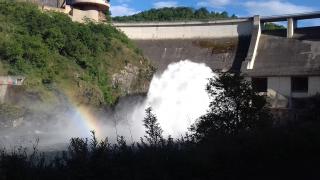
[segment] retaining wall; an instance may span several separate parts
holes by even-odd
[[[198,39],[219,38],[232,37],[247,36],[251,35],[252,27],[252,20],[248,19],[237,19],[235,20],[222,20],[218,21],[198,22],[157,22],[147,23],[114,23],[113,25],[125,33],[130,39],[137,40],[144,40],[179,39]]]

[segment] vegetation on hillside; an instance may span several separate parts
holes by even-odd
[[[150,65],[140,52],[126,36],[110,25],[102,24],[98,24],[90,22],[83,24],[72,22],[70,18],[64,14],[53,12],[43,12],[39,10],[37,6],[27,3],[17,3],[10,1],[0,1],[0,65],[1,75],[22,75],[27,77],[25,84],[25,92],[38,93],[42,100],[45,100],[54,94],[54,89],[61,89],[68,93],[79,102],[86,102],[93,105],[113,104],[121,94],[119,87],[112,86],[112,75],[118,72],[128,64],[134,65],[139,68],[140,78],[149,78]],[[136,83],[145,82],[141,79]]]
[[[273,23],[265,23],[262,27],[263,30],[274,30],[285,29],[287,28],[282,25],[277,24]]]
[[[284,179],[297,178],[319,179],[318,169],[320,141],[319,122],[310,123],[310,119],[303,122],[294,122],[287,126],[270,126],[269,122],[274,122],[269,113],[264,96],[259,96],[243,78],[237,75],[230,75],[226,74],[217,79],[211,79],[207,89],[212,99],[208,113],[198,120],[194,128],[194,134],[188,134],[178,139],[168,138],[163,137],[161,128],[158,123],[156,117],[151,108],[147,108],[145,118],[143,122],[146,129],[146,136],[141,138],[142,141],[129,145],[123,137],[118,137],[117,144],[112,144],[106,139],[101,141],[97,140],[93,131],[91,139],[75,138],[71,139],[68,149],[54,158],[52,154],[40,154],[35,148],[34,153],[28,156],[25,149],[19,148],[10,153],[4,150],[0,152],[0,179],[9,180],[21,179],[25,180],[44,179],[73,179],[77,180],[94,179],[132,179],[147,180],[151,179],[160,180],[173,180],[180,179],[191,180],[200,179]],[[214,93],[213,88],[220,89]],[[214,111],[223,108],[222,112]],[[316,103],[320,102],[318,97]],[[317,108],[319,112],[319,103]]]
[[[23,110],[17,107],[4,103],[0,103],[0,116],[1,114],[0,123],[0,129],[5,128],[11,127],[13,125],[13,121],[19,119],[23,114],[24,113]]]
[[[152,9],[135,14],[130,16],[114,17],[113,16],[113,21],[119,22],[136,21],[178,21],[199,20],[210,20],[223,19],[238,18],[234,15],[230,16],[227,12],[217,12],[209,11],[205,8],[194,9],[189,7],[166,7],[164,8],[156,9]]]

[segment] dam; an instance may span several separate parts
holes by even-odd
[[[131,39],[136,43],[138,47],[142,49],[144,54],[152,61],[159,71],[163,71],[170,63],[179,61],[183,59],[189,59],[198,62],[202,62],[206,64],[210,67],[216,70],[226,71],[239,69],[241,63],[239,60],[246,57],[251,35],[252,24],[250,19],[238,19],[236,20],[208,21],[209,22],[174,22],[168,23],[164,22],[152,23],[114,23],[114,25],[126,34]],[[244,46],[237,46],[241,43],[246,45]]]
[[[268,95],[272,108],[279,109],[289,109],[295,106],[295,100],[312,96],[320,92],[320,33],[319,35],[320,27],[298,27],[297,25],[299,20],[320,18],[320,12],[277,16],[265,17],[258,16],[228,20],[189,22],[169,22],[113,23],[113,25],[126,34],[129,38],[133,40],[136,44],[153,63],[160,72],[164,70],[171,63],[186,59],[200,63],[204,63],[216,72],[240,72],[263,94]],[[269,30],[263,29],[265,23],[278,22],[281,21],[287,21],[287,29]]]

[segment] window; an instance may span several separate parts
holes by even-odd
[[[254,90],[258,92],[267,92],[267,78],[252,78],[252,85]]]
[[[308,77],[292,77],[291,80],[291,86],[292,92],[308,92]]]

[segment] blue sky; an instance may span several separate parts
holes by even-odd
[[[320,0],[111,0],[111,11],[113,16],[129,15],[145,10],[152,8],[170,7],[181,6],[185,6],[197,8],[202,7],[207,7],[209,10],[221,12],[222,11],[226,11],[232,14],[236,14],[237,16],[244,17],[251,16],[256,14],[263,15],[269,15],[286,14],[307,12],[314,11],[320,11]],[[320,22],[319,19],[311,23],[314,24]]]

